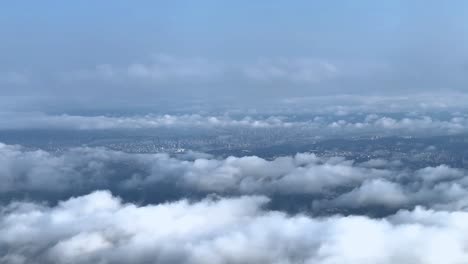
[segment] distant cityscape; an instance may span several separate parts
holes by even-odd
[[[371,136],[331,138],[321,138],[305,131],[286,128],[257,128],[255,129],[221,129],[205,130],[157,129],[141,131],[48,131],[44,130],[16,131],[0,131],[0,141],[9,144],[19,144],[26,148],[46,150],[52,152],[60,152],[75,147],[101,147],[131,153],[161,153],[178,154],[190,151],[202,152],[220,157],[253,155],[269,159],[279,156],[290,155],[303,152],[310,152],[320,156],[327,157],[340,156],[360,162],[374,159],[397,160],[413,168],[445,164],[453,167],[468,168],[468,134],[425,137],[395,136]]]

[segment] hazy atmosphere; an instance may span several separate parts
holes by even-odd
[[[0,4],[0,264],[92,263],[235,264],[260,263],[293,264],[462,264],[468,261],[468,1],[241,1],[90,1],[11,1]]]
[[[277,102],[286,98],[341,95],[380,96],[414,96],[434,93],[448,95],[466,92],[468,61],[466,12],[468,4],[463,1],[444,3],[437,1],[390,1],[386,2],[364,1],[272,1],[266,2],[236,1],[230,2],[208,1],[140,1],[136,3],[129,1],[81,1],[72,3],[51,1],[5,3],[1,9],[0,78],[3,98],[9,108],[47,111],[63,111],[83,108],[112,109],[147,107],[153,110],[163,101],[173,106],[198,101],[213,103],[228,101],[234,104],[248,102],[251,107],[270,101]]]

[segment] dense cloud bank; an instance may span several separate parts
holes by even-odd
[[[322,158],[310,153],[300,153],[294,156],[278,157],[270,161],[255,156],[216,158],[198,153],[188,153],[177,156],[171,156],[163,153],[153,154],[132,154],[98,148],[77,148],[58,153],[52,153],[40,150],[26,150],[19,146],[7,145],[0,145],[0,196],[7,200],[24,197],[47,199],[56,195],[63,198],[86,193],[99,189],[109,189],[121,195],[125,194],[143,201],[173,200],[192,195],[198,197],[213,193],[224,195],[264,195],[280,199],[291,199],[291,206],[298,204],[316,212],[333,211],[344,212],[372,208],[395,210],[421,205],[436,209],[464,209],[468,204],[468,183],[467,172],[462,169],[453,168],[443,165],[418,169],[407,169],[398,161],[375,160],[359,163],[338,157]]]
[[[139,129],[143,128],[178,127],[203,127],[207,128],[212,127],[257,127],[261,128],[268,127],[285,127],[295,125],[285,121],[278,117],[273,116],[265,119],[255,119],[249,116],[239,119],[235,119],[228,116],[204,116],[196,114],[186,115],[158,115],[126,116],[117,117],[109,116],[94,116],[62,115],[48,115],[40,113],[3,113],[2,116],[6,118],[9,117],[13,119],[8,122],[4,122],[0,123],[0,129],[24,129],[31,128],[54,129],[101,130],[99,129]]]
[[[411,135],[415,136],[440,135],[447,135],[468,132],[468,115],[461,113],[457,113],[442,117],[414,113],[401,116],[390,116],[358,113],[359,115],[349,114],[343,110],[331,115],[304,115],[299,117],[291,116],[254,116],[234,117],[226,114],[218,116],[193,114],[189,115],[152,115],[130,116],[104,116],[55,115],[48,115],[41,113],[16,113],[8,112],[0,113],[0,129],[53,129],[76,130],[135,129],[180,128],[201,128],[205,129],[216,128],[239,128],[254,129],[283,128],[302,129],[316,136],[321,137],[333,135],[341,136],[375,134],[376,135]]]
[[[412,264],[454,264],[465,263],[468,256],[468,213],[461,211],[437,211],[420,208],[410,211],[403,210],[384,219],[376,219],[360,216],[315,218],[303,215],[288,216],[283,213],[261,209],[268,199],[260,196],[248,196],[226,199],[207,199],[194,203],[183,200],[167,204],[139,206],[122,202],[107,191],[97,191],[88,195],[65,200],[53,208],[33,203],[15,203],[3,208],[0,215],[0,262],[5,263],[198,263],[314,263],[319,264],[348,263],[389,264],[393,263]]]
[[[418,169],[405,168],[400,161],[374,160],[359,163],[338,157],[326,158],[309,153],[302,153],[268,160],[253,156],[218,158],[206,154],[190,152],[176,155],[164,154],[133,154],[98,148],[76,148],[54,153],[38,150],[29,150],[20,146],[0,144],[0,196],[3,200],[0,206],[0,263],[14,264],[85,263],[279,263],[303,263],[324,264],[347,263],[389,264],[393,263],[412,264],[464,263],[468,257],[468,212],[468,182],[467,171],[443,165]],[[305,208],[299,213],[289,208],[298,206]]]

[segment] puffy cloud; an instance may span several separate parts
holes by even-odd
[[[384,176],[387,172],[368,168],[352,166],[354,162],[340,158],[322,159],[312,154],[306,153],[293,156],[279,157],[273,160],[266,160],[255,156],[237,157],[229,157],[224,159],[206,158],[195,155],[194,160],[186,160],[170,156],[164,153],[152,154],[132,154],[98,148],[77,148],[56,154],[40,150],[27,150],[17,146],[1,144],[0,149],[0,177],[4,183],[0,188],[2,192],[25,190],[58,190],[75,189],[81,187],[87,188],[104,187],[114,185],[124,188],[137,188],[167,182],[175,184],[181,187],[208,192],[254,193],[258,192],[311,193],[319,193],[326,189],[359,182],[368,177]]]
[[[448,135],[460,133],[466,131],[468,127],[468,119],[465,117],[453,117],[447,120],[440,120],[434,119],[428,116],[406,117],[399,119],[371,114],[366,117],[364,121],[360,122],[352,122],[342,119],[332,122],[327,126],[335,133],[342,133],[346,132],[353,133],[369,133],[385,135],[411,135],[418,136],[424,134],[424,130],[431,135]]]
[[[352,187],[352,189],[341,192],[335,196],[328,199],[313,201],[316,210],[322,210],[328,207],[333,207],[353,209],[372,208],[389,209],[410,208],[418,205],[422,205],[437,209],[452,210],[464,210],[468,204],[468,183],[465,177],[466,173],[464,170],[451,168],[445,165],[441,165],[436,167],[427,167],[413,171],[392,169],[389,177],[375,177],[372,179],[367,179]]]
[[[297,125],[282,119],[281,117],[272,116],[267,118],[257,119],[247,116],[240,119],[236,119],[229,116],[203,116],[198,114],[184,115],[154,115],[132,116],[89,116],[69,115],[65,114],[59,115],[48,115],[41,113],[17,113],[5,112],[0,114],[5,121],[0,123],[0,129],[20,129],[37,128],[60,129],[94,130],[107,129],[138,129],[168,127],[198,127],[202,128],[219,127],[237,127],[258,128],[281,127],[289,127],[293,125]]]
[[[280,104],[275,105],[276,108],[283,108],[295,113],[300,112],[329,113],[377,113],[381,112],[383,106],[386,112],[393,113],[426,112],[431,112],[450,111],[453,113],[467,108],[465,103],[468,98],[466,94],[446,91],[443,93],[434,93],[436,92],[427,93],[405,94],[404,96],[369,95],[349,94],[345,95],[341,94],[307,97],[287,97],[282,100]]]
[[[411,208],[420,205],[438,209],[465,209],[468,205],[468,183],[465,170],[453,168],[443,165],[412,170],[402,167],[398,162],[372,161],[358,163],[338,157],[322,158],[309,153],[301,153],[294,156],[284,156],[269,160],[254,156],[218,158],[196,154],[173,156],[164,153],[150,154],[133,154],[97,148],[76,148],[57,153],[52,153],[40,150],[27,150],[18,146],[0,145],[0,195],[6,201],[19,198],[44,199],[54,201],[58,198],[66,198],[99,189],[109,189],[131,200],[140,200],[146,202],[172,200],[184,197],[200,198],[212,193],[227,195],[257,194],[270,196],[278,209],[291,210],[311,210],[318,213],[328,214],[332,212],[350,213],[365,210],[367,214],[385,215],[401,208]]]
[[[317,263],[321,264],[342,263],[418,263],[422,264],[443,263],[462,263],[468,258],[468,213],[463,211],[447,212],[417,208],[411,211],[401,211],[384,219],[376,219],[360,216],[334,216],[317,218],[303,215],[289,216],[283,213],[261,209],[269,199],[258,196],[248,196],[225,199],[207,199],[194,203],[183,200],[171,203],[141,206],[123,202],[106,191],[97,191],[88,195],[72,198],[52,207],[31,203],[14,203],[2,209],[0,216],[0,249],[3,263],[166,263]]]
[[[238,128],[251,129],[257,129],[280,128],[306,131],[320,137],[338,137],[358,135],[370,135],[387,136],[396,135],[400,136],[441,135],[449,135],[468,132],[468,117],[464,114],[457,114],[444,118],[437,118],[426,115],[418,115],[401,117],[397,118],[374,114],[358,115],[313,115],[298,118],[294,116],[265,116],[261,115],[240,117],[227,114],[217,116],[196,114],[184,115],[156,115],[112,116],[101,115],[95,116],[85,116],[64,114],[60,115],[51,115],[35,112],[1,112],[0,129],[67,129],[71,130],[136,129],[181,128],[193,128],[210,129],[221,128],[234,129]]]
[[[402,187],[397,183],[391,182],[381,179],[376,179],[363,182],[362,185],[356,188],[351,191],[340,196],[335,200],[335,204],[339,206],[349,207],[351,208],[355,207],[378,206],[384,206],[400,208],[409,202],[409,198],[404,192]]]

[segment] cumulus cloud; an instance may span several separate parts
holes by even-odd
[[[293,125],[297,125],[282,119],[281,117],[272,116],[267,118],[257,119],[248,116],[238,119],[233,118],[229,116],[203,116],[198,114],[182,115],[154,115],[132,116],[89,116],[69,115],[65,114],[61,115],[48,115],[41,113],[0,113],[4,122],[0,122],[0,129],[17,129],[38,128],[59,129],[96,130],[105,129],[138,129],[142,128],[179,127],[244,127],[258,128],[281,127],[289,127]]]
[[[144,201],[158,201],[171,200],[191,196],[198,198],[213,193],[224,195],[267,195],[272,197],[274,204],[288,199],[294,203],[286,203],[281,209],[296,211],[302,208],[318,213],[325,214],[336,212],[347,213],[367,209],[368,214],[384,215],[402,208],[413,208],[419,205],[437,209],[463,209],[468,207],[468,183],[465,170],[449,167],[445,165],[415,169],[404,168],[397,162],[387,162],[382,160],[359,163],[338,157],[324,158],[308,153],[279,157],[269,160],[253,156],[217,158],[197,154],[174,156],[162,153],[152,154],[133,154],[97,148],[76,148],[57,153],[52,153],[40,150],[26,150],[19,146],[0,145],[0,196],[7,200],[27,197],[54,201],[58,197],[65,198],[99,189],[109,189],[130,199],[140,199]]]
[[[317,113],[335,113],[340,112],[349,114],[362,112],[367,113],[379,113],[383,108],[387,112],[399,113],[418,112],[431,112],[450,111],[454,113],[462,109],[466,109],[465,103],[468,98],[466,94],[462,93],[458,93],[451,91],[446,91],[443,93],[423,93],[387,96],[389,95],[376,95],[338,94],[331,96],[323,95],[325,96],[301,97],[287,97],[281,100],[281,104],[274,105],[277,109],[283,107],[284,111],[301,112],[307,111]]]
[[[361,216],[315,218],[303,215],[289,216],[283,213],[261,209],[269,199],[259,196],[247,196],[236,198],[208,199],[193,203],[183,200],[171,203],[141,206],[123,202],[106,191],[97,191],[88,195],[72,198],[52,207],[31,203],[14,203],[2,208],[0,215],[0,247],[2,263],[154,263],[318,263],[322,264],[337,263],[418,263],[422,264],[441,263],[463,263],[467,258],[468,213],[463,211],[445,212],[417,208],[411,211],[403,211],[383,219],[373,219]]]
[[[293,115],[257,115],[253,116],[245,115],[203,115],[199,114],[159,115],[152,114],[127,116],[109,116],[103,115],[93,116],[71,115],[67,114],[57,115],[50,115],[38,112],[0,112],[0,129],[58,129],[73,130],[138,129],[177,128],[233,128],[260,129],[269,128],[300,129],[319,137],[344,137],[366,135],[391,136],[393,135],[406,136],[450,135],[468,132],[468,116],[463,113],[457,113],[444,117],[440,117],[423,114],[406,114],[402,116],[388,116],[380,114],[359,114],[355,115],[344,112],[338,112],[333,115],[306,115],[299,118]]]
[[[332,122],[327,125],[329,129],[336,133],[342,132],[355,133],[379,133],[382,135],[412,135],[417,136],[425,134],[426,135],[449,135],[466,132],[468,127],[468,119],[465,117],[453,117],[447,120],[435,119],[429,116],[404,117],[399,119],[371,114],[366,117],[362,122],[352,122],[342,119]]]
[[[395,169],[382,169],[389,172],[390,177],[378,177],[368,178],[348,190],[340,192],[335,196],[322,200],[315,200],[313,203],[317,210],[322,210],[328,207],[337,208],[359,209],[364,208],[407,208],[422,205],[437,209],[452,210],[464,210],[467,206],[468,183],[466,179],[466,172],[461,169],[451,168],[445,165],[440,165],[436,167],[427,167],[413,171],[406,169],[401,170]]]
[[[28,190],[54,190],[75,189],[81,187],[93,188],[111,185],[117,185],[123,188],[133,188],[149,186],[160,183],[170,182],[181,187],[208,192],[239,193],[273,192],[278,191],[288,193],[319,193],[328,188],[358,182],[372,175],[386,174],[386,171],[378,171],[371,168],[355,167],[351,161],[340,158],[321,159],[312,154],[305,153],[293,156],[279,157],[270,161],[255,156],[237,157],[229,157],[225,159],[205,158],[197,156],[192,160],[186,160],[170,156],[164,153],[150,154],[132,154],[98,148],[76,148],[57,154],[39,150],[27,150],[17,146],[1,144],[0,149],[0,161],[1,167],[0,176],[4,183],[0,188],[2,192]]]

